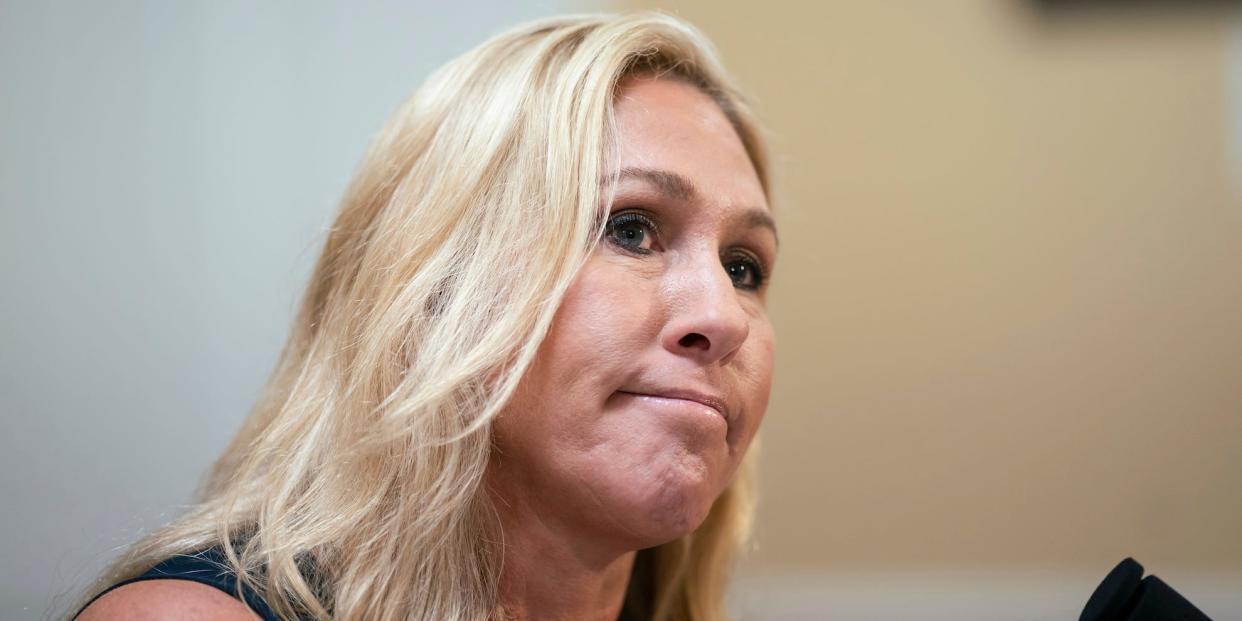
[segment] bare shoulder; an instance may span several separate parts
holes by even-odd
[[[197,582],[175,579],[161,579],[136,582],[116,588],[96,600],[77,617],[77,621],[151,621],[175,619],[189,621],[209,620],[234,621],[256,621],[260,618],[239,600],[220,590]]]

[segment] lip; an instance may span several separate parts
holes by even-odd
[[[682,389],[658,390],[621,390],[617,392],[628,394],[689,401],[701,404],[713,409],[728,423],[732,421],[730,413],[722,399],[708,394],[692,390]]]

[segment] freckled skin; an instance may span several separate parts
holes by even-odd
[[[645,233],[652,252],[640,255],[617,245],[606,235],[575,280],[558,311],[549,334],[510,404],[494,423],[495,447],[489,478],[499,509],[513,520],[537,520],[546,532],[581,537],[620,553],[667,543],[697,528],[729,482],[763,418],[769,397],[774,359],[774,336],[766,311],[766,286],[754,291],[738,288],[722,264],[722,252],[739,245],[774,260],[776,238],[766,229],[738,225],[738,214],[749,208],[768,209],[761,184],[737,134],[714,100],[690,85],[667,79],[633,78],[624,84],[615,108],[621,151],[621,167],[671,171],[693,182],[699,196],[690,202],[660,198],[647,182],[631,179],[619,181],[612,214],[633,206],[655,215],[660,231]],[[671,410],[617,392],[669,386],[705,388],[722,397],[733,417],[727,425],[719,416]]]

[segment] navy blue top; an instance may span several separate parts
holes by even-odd
[[[74,619],[88,606],[110,591],[125,585],[146,580],[167,579],[187,580],[204,584],[222,591],[235,598],[238,596],[238,579],[228,565],[222,550],[218,546],[192,554],[177,555],[161,562],[143,574],[113,585],[96,596],[74,615]],[[264,621],[284,621],[272,611],[266,601],[250,590],[242,590],[242,600]],[[637,599],[634,592],[628,592],[618,621],[650,618],[647,604]],[[631,591],[635,581],[631,580]],[[641,557],[638,562],[645,562]]]
[[[174,556],[159,563],[143,574],[116,584],[95,596],[87,606],[108,592],[125,585],[146,580],[167,579],[187,580],[200,583],[220,590],[235,598],[238,596],[238,581],[236,576],[228,566],[223,552],[218,548],[211,548],[194,554]],[[264,621],[281,621],[264,600],[250,590],[243,590],[241,599]]]

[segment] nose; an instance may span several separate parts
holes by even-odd
[[[686,266],[672,274],[664,293],[669,311],[668,318],[660,336],[662,347],[677,355],[690,358],[703,365],[728,362],[749,336],[750,319],[739,298],[739,293],[714,252],[707,256],[688,262]]]

